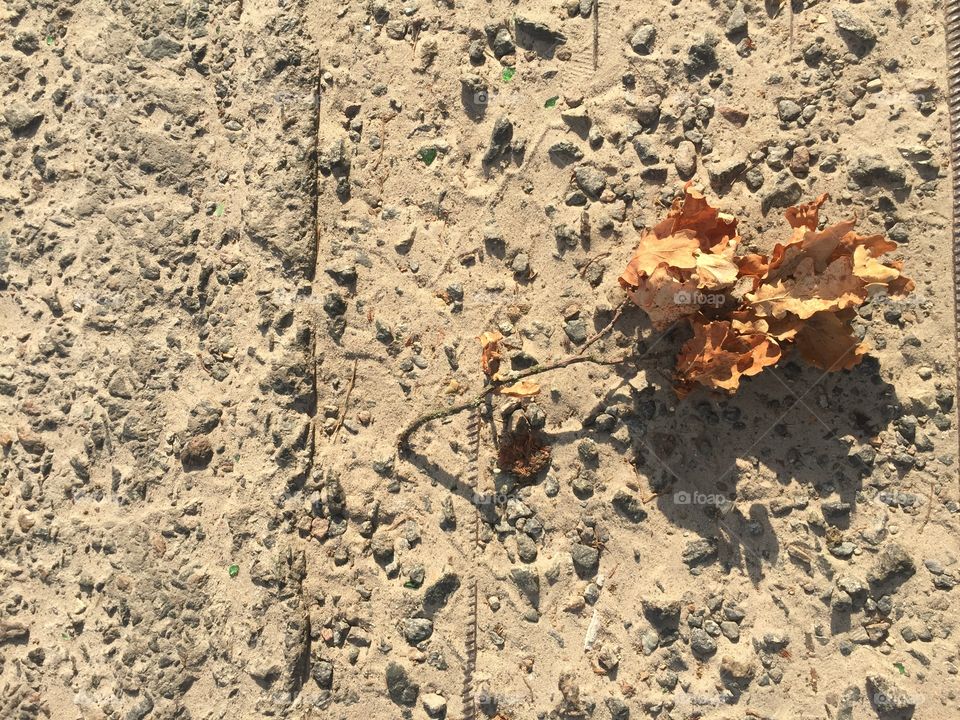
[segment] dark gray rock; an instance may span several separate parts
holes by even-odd
[[[891,542],[883,549],[867,577],[868,582],[872,585],[885,585],[902,582],[911,576],[916,572],[916,566],[904,547],[898,543]]]
[[[747,34],[748,26],[748,20],[742,3],[738,2],[732,11],[725,25],[725,34],[732,39],[739,39]]]
[[[153,60],[159,60],[176,57],[182,49],[182,44],[164,33],[160,34],[148,40],[140,45],[139,48],[144,57]]]
[[[575,570],[578,576],[584,579],[593,577],[597,572],[599,565],[599,550],[593,547],[579,543],[572,545],[571,552],[571,556]]]
[[[586,195],[592,199],[597,199],[606,187],[606,175],[600,170],[594,167],[587,165],[581,165],[576,168],[574,172],[574,178],[577,185]]]
[[[513,136],[513,125],[508,117],[502,116],[495,121],[491,136],[491,142],[483,158],[483,164],[488,165],[500,158],[508,148]]]
[[[429,638],[433,632],[433,623],[429,619],[423,618],[409,618],[402,621],[401,626],[401,630],[404,637],[410,644],[415,645]]]
[[[509,32],[506,28],[500,28],[497,32],[491,44],[492,49],[496,58],[499,59],[507,55],[515,53],[516,49],[513,39]]]
[[[876,155],[862,155],[854,162],[849,171],[849,175],[852,181],[861,187],[881,187],[893,190],[905,188],[907,180],[903,168]]]
[[[419,692],[419,685],[411,680],[405,668],[394,662],[390,662],[386,669],[386,683],[388,694],[392,701],[399,705],[411,706],[415,705]]]
[[[690,647],[694,654],[701,658],[709,656],[716,652],[717,646],[716,641],[703,628],[692,628],[690,634]]]
[[[452,596],[459,588],[461,584],[459,576],[451,571],[443,575],[429,587],[425,592],[423,600],[423,606],[425,614],[431,615],[446,606]]]
[[[777,108],[780,120],[784,122],[792,122],[796,120],[801,116],[803,109],[799,104],[792,100],[788,99],[783,99],[778,102]]]
[[[551,146],[548,151],[551,158],[561,165],[566,165],[581,160],[584,156],[583,152],[575,143],[568,141],[559,141]]]
[[[534,570],[526,568],[515,568],[511,570],[511,578],[521,593],[535,609],[539,607],[540,595],[540,579],[538,574]]]
[[[802,188],[797,180],[791,177],[789,174],[784,173],[778,176],[777,183],[761,197],[761,210],[764,215],[774,208],[784,208],[796,204],[802,197]]]
[[[613,507],[622,515],[632,522],[637,523],[641,522],[647,518],[648,514],[644,509],[641,500],[631,493],[624,489],[619,489],[612,500]]]
[[[636,30],[630,38],[630,44],[632,49],[638,54],[643,55],[647,55],[652,52],[656,37],[656,30],[654,26],[650,24],[642,24]]]
[[[682,558],[684,563],[691,567],[698,565],[705,564],[716,560],[718,548],[716,539],[710,538],[703,538],[696,540],[690,541],[686,546],[682,552]]]
[[[880,718],[900,719],[912,718],[916,707],[915,701],[905,692],[884,676],[878,675],[868,675],[866,679],[866,687],[869,701]]]

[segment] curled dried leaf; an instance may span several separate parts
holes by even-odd
[[[488,331],[483,333],[477,338],[481,343],[482,348],[481,355],[481,364],[484,374],[488,377],[493,377],[499,369],[500,361],[502,357],[499,346],[499,343],[503,338],[502,334],[496,331]]]
[[[517,382],[499,389],[499,393],[506,396],[522,398],[535,396],[539,393],[541,388],[539,384],[529,380],[524,379]]]
[[[834,371],[852,368],[861,362],[867,351],[867,346],[859,342],[853,333],[851,322],[854,312],[838,314],[829,312],[823,312],[810,317],[797,334],[795,340],[796,347],[801,356],[813,366],[826,371]]]

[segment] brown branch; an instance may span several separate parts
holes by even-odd
[[[489,384],[474,399],[455,405],[434,409],[418,417],[403,430],[398,437],[397,445],[400,450],[408,450],[410,436],[422,426],[434,420],[446,418],[480,406],[488,396],[497,392],[503,387],[525,378],[577,364],[588,362],[601,365],[614,365],[624,363],[630,355],[613,358],[603,358],[591,355],[573,355],[555,362],[536,365],[526,369],[499,376]]]
[[[341,428],[343,425],[348,408],[350,397],[356,382],[358,360],[355,358],[353,366],[351,378],[345,394],[344,401],[331,437],[331,442],[335,441]]]
[[[590,346],[611,330],[631,301],[628,298],[623,300],[619,306],[617,307],[611,320],[608,324],[594,335],[588,339],[578,353],[578,355],[582,355]]]

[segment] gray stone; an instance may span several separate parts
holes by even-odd
[[[506,28],[500,28],[494,38],[491,47],[496,58],[499,59],[506,55],[515,53],[516,48],[512,38],[509,32]]]
[[[740,160],[735,159],[711,164],[707,166],[707,172],[711,187],[718,192],[724,192],[728,190],[734,182],[744,174],[747,168],[747,164],[745,160]]]
[[[579,543],[572,545],[571,552],[571,556],[575,570],[579,577],[586,579],[594,576],[599,566],[599,550],[593,547]]]
[[[459,589],[461,582],[459,577],[456,573],[449,572],[444,574],[428,588],[425,592],[423,600],[423,606],[425,613],[432,614],[446,606],[449,600],[455,592]]]
[[[630,44],[635,53],[642,55],[647,55],[651,53],[656,39],[656,30],[654,26],[650,24],[644,24],[639,26],[630,39]]]
[[[716,642],[706,631],[701,628],[693,628],[690,633],[690,646],[695,655],[702,658],[711,655],[716,652],[717,647]]]
[[[539,607],[540,593],[540,579],[538,574],[534,570],[526,568],[515,568],[511,570],[511,578],[522,594],[535,609]]]
[[[36,128],[42,120],[44,116],[41,112],[24,104],[18,103],[11,103],[4,111],[3,115],[6,124],[14,134],[25,134]]]
[[[585,321],[581,318],[575,318],[564,323],[564,332],[573,344],[580,345],[586,342],[587,338],[587,329]]]
[[[788,99],[783,99],[778,102],[777,108],[780,120],[784,122],[792,122],[796,120],[801,116],[803,109],[799,104],[792,100]]]
[[[522,47],[531,49],[531,41],[542,43],[552,46],[565,43],[566,39],[563,33],[554,30],[542,22],[525,18],[517,15],[514,20],[514,25],[517,35],[517,42]]]
[[[581,160],[584,156],[582,151],[575,143],[568,141],[559,141],[551,146],[548,151],[550,157],[560,164],[565,165],[575,161]]]
[[[711,538],[704,538],[688,542],[682,553],[682,560],[690,567],[714,561],[717,557],[717,541]]]
[[[884,548],[867,577],[868,582],[874,585],[882,585],[896,581],[902,581],[915,573],[916,565],[903,546],[898,543],[891,542]]]
[[[613,507],[622,515],[635,523],[641,522],[647,518],[647,512],[644,510],[642,502],[636,496],[624,489],[619,489],[612,500]]]
[[[357,270],[354,264],[347,262],[343,262],[327,267],[325,271],[338,285],[349,286],[356,282],[357,278]]]
[[[785,173],[778,176],[777,183],[761,197],[761,210],[763,214],[767,214],[772,208],[784,208],[795,204],[800,201],[802,194],[802,188],[797,180],[793,178],[788,174]]]
[[[917,704],[910,696],[886,677],[879,675],[868,675],[866,679],[866,685],[869,701],[877,713],[882,718],[911,718]]]
[[[394,662],[390,662],[386,669],[386,684],[389,696],[393,702],[399,705],[411,706],[415,705],[419,692],[419,686],[410,679],[405,668]]]
[[[408,643],[415,645],[429,638],[433,632],[433,623],[429,619],[423,618],[410,618],[402,621],[401,626],[402,633]]]
[[[748,20],[742,3],[738,3],[733,9],[725,25],[725,32],[728,37],[732,39],[738,39],[746,34],[748,29]]]
[[[861,187],[882,187],[893,190],[905,188],[907,180],[903,168],[876,155],[861,155],[855,162],[848,172],[852,181]]]
[[[504,116],[499,118],[495,121],[491,136],[491,142],[483,158],[483,164],[488,165],[499,158],[507,149],[513,137],[513,125],[508,117]]]
[[[522,532],[517,534],[516,539],[517,550],[518,556],[522,562],[531,563],[535,561],[538,553],[537,546],[533,539],[525,533]]]
[[[839,33],[846,43],[851,51],[859,55],[869,52],[877,42],[877,33],[870,24],[866,21],[843,8],[834,8],[833,17]]]
[[[429,717],[434,718],[441,718],[445,716],[447,709],[447,700],[442,696],[435,693],[425,693],[421,699],[422,706]]]
[[[139,46],[141,53],[147,58],[153,60],[159,60],[176,57],[180,52],[182,48],[182,44],[164,33],[160,34],[146,41]]]
[[[695,145],[691,141],[684,140],[679,143],[674,158],[674,164],[678,174],[681,179],[686,180],[690,178],[695,174],[697,167],[697,154]]]
[[[592,199],[597,199],[606,187],[606,175],[600,170],[594,167],[587,165],[581,165],[576,168],[574,172],[575,181],[579,188]]]

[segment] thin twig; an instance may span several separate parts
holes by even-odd
[[[344,422],[347,411],[351,393],[354,388],[356,380],[358,360],[354,359],[351,378],[345,394],[344,401],[331,437],[331,442],[335,441]]]
[[[930,493],[929,491],[928,505],[924,519],[918,531],[918,535],[923,532],[930,518],[934,499],[934,485],[933,481],[930,481],[929,486]]]
[[[624,363],[630,355],[612,358],[603,358],[591,355],[572,355],[556,362],[536,365],[526,369],[500,376],[489,384],[473,399],[460,404],[435,409],[418,417],[399,434],[398,441],[398,447],[402,450],[408,449],[410,436],[419,428],[431,421],[452,416],[473,408],[479,407],[487,397],[504,387],[525,378],[572,365],[587,362],[603,365],[614,365]]]
[[[587,269],[595,262],[605,258],[611,255],[611,252],[604,252],[597,255],[590,259],[580,268],[579,272],[579,276],[583,278]]]
[[[582,355],[590,346],[611,330],[620,317],[624,310],[631,301],[625,298],[616,309],[610,322],[603,328],[587,340],[583,347],[579,350],[578,355]]]
[[[595,72],[598,68],[599,46],[599,0],[593,0],[593,68]]]

